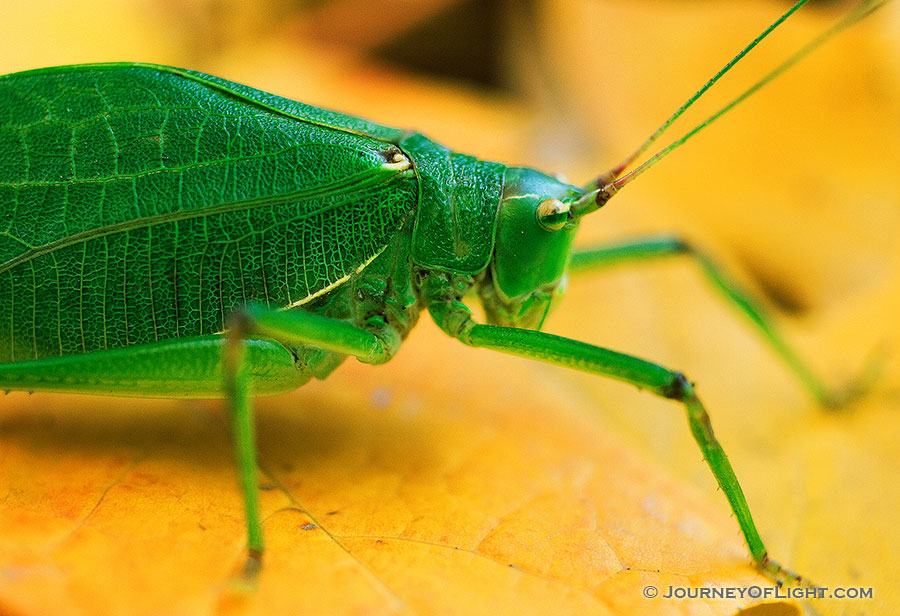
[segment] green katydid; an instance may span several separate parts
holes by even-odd
[[[691,431],[734,512],[756,565],[775,580],[797,581],[800,577],[769,558],[737,479],[692,384],[680,373],[641,359],[539,331],[569,267],[583,268],[606,262],[688,253],[699,259],[714,283],[751,319],[815,397],[827,404],[837,400],[790,349],[745,293],[726,280],[713,263],[677,239],[655,239],[573,253],[572,244],[580,218],[596,210],[638,174],[837,31],[854,23],[885,2],[867,2],[712,118],[629,174],[622,174],[671,122],[667,121],[632,157],[585,187],[572,186],[532,169],[509,167],[453,152],[423,136],[299,103],[201,73],[161,66],[121,63],[51,68],[0,76],[0,324],[0,389],[169,398],[226,397],[231,403],[235,445],[246,508],[250,571],[260,564],[264,542],[259,518],[251,396],[289,391],[314,378],[324,378],[349,355],[372,365],[390,360],[424,308],[443,331],[461,342],[622,380],[684,404]],[[744,50],[680,109],[674,118],[806,0],[801,0]],[[463,300],[469,290],[478,292],[490,324],[476,324]]]

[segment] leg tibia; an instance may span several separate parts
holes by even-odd
[[[633,261],[645,261],[658,258],[685,255],[691,257],[701,268],[706,277],[728,302],[749,319],[812,395],[824,406],[835,406],[843,403],[865,391],[870,382],[868,372],[857,382],[851,384],[845,390],[835,391],[827,388],[805,361],[798,355],[779,332],[772,321],[752,295],[733,282],[716,262],[681,238],[670,236],[640,238],[576,252],[572,255],[570,270],[574,272],[586,271]]]
[[[726,454],[715,436],[708,414],[697,396],[693,385],[680,373],[638,358],[581,342],[541,332],[507,327],[475,324],[469,321],[457,335],[461,341],[472,346],[486,348],[602,376],[611,377],[681,403],[685,408],[690,430],[716,480],[726,497],[737,520],[754,561],[761,570],[777,581],[797,582],[801,577],[770,560],[754,523],[742,489]]]
[[[241,487],[244,494],[248,536],[248,557],[244,570],[245,576],[252,578],[261,566],[264,543],[258,500],[257,466],[252,401],[252,396],[257,393],[252,375],[252,334],[270,336],[288,346],[310,346],[337,353],[355,356],[362,361],[372,363],[384,361],[391,356],[399,342],[392,346],[384,343],[383,339],[368,331],[346,322],[297,310],[290,311],[272,310],[257,306],[250,306],[232,315],[223,357],[224,390],[230,402],[235,448]],[[382,336],[387,337],[391,331],[385,326]]]

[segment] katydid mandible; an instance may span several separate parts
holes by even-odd
[[[798,581],[800,577],[771,559],[756,529],[742,490],[691,382],[680,373],[629,355],[539,331],[552,303],[560,296],[567,269],[685,253],[697,258],[710,278],[757,327],[814,396],[825,404],[837,400],[792,351],[751,300],[708,259],[677,238],[648,238],[576,253],[571,249],[580,218],[596,210],[646,167],[622,174],[660,131],[623,164],[584,187],[569,185],[539,171],[484,161],[452,151],[416,133],[317,108],[194,71],[144,64],[113,63],[41,69],[0,77],[0,324],[0,389],[139,397],[229,399],[248,530],[248,572],[258,569],[264,548],[259,515],[251,397],[291,391],[313,378],[323,379],[349,356],[374,365],[390,360],[425,308],[441,330],[464,343],[617,379],[682,403],[693,435],[734,513],[756,566],[777,581]],[[477,324],[463,300],[469,291],[477,291],[490,324]],[[881,2],[855,9],[824,39],[861,18]],[[802,0],[740,54],[736,61],[801,4]],[[733,65],[732,61],[689,104]],[[748,93],[784,69],[780,66]]]

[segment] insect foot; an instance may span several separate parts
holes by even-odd
[[[758,565],[761,572],[774,581],[779,587],[786,586],[795,586],[809,588],[816,588],[815,584],[806,578],[772,560],[766,555]]]
[[[878,347],[872,353],[863,370],[853,379],[842,388],[823,391],[819,398],[819,402],[827,411],[841,412],[858,399],[867,396],[882,378],[889,354],[888,350],[884,347]]]

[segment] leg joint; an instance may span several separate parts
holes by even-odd
[[[693,385],[682,372],[674,372],[672,375],[672,380],[661,388],[660,394],[667,398],[683,401],[693,395]]]

